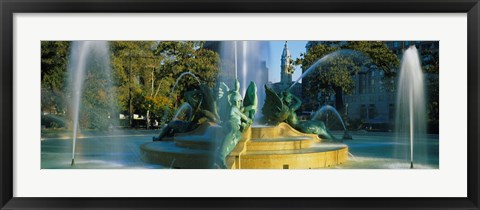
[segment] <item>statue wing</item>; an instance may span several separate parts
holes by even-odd
[[[219,88],[218,91],[219,92],[217,97],[218,97],[217,105],[218,113],[220,117],[221,121],[225,121],[229,119],[230,110],[230,106],[229,102],[228,93],[230,91],[228,87],[225,83],[221,82],[218,87]]]
[[[288,116],[288,107],[284,106],[284,105],[281,99],[274,90],[273,90],[266,85],[265,84],[265,88],[266,96],[264,105],[262,108],[262,112],[267,122],[271,122],[276,123],[285,121]]]
[[[250,83],[246,91],[245,96],[243,101],[244,113],[251,119],[253,119],[256,112],[258,103],[257,94],[257,88],[254,82],[250,82]]]

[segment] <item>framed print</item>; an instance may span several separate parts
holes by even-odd
[[[43,1],[1,1],[2,19],[1,152],[1,209],[102,208],[153,209],[264,209],[277,208],[300,209],[315,208],[326,209],[386,208],[409,209],[478,209],[478,40],[479,1],[384,1],[336,1],[259,1],[255,2],[187,1],[95,1],[91,2]]]

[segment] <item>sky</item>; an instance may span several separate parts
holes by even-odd
[[[269,70],[269,81],[274,83],[280,81],[280,73],[281,57],[284,47],[285,41],[270,41],[270,58],[267,62],[267,66]],[[305,53],[306,49],[305,48],[307,41],[288,41],[287,39],[288,43],[288,47],[290,51],[293,60],[299,58],[301,53]],[[295,71],[292,77],[293,82],[294,81],[301,76],[301,69],[299,66],[295,66]]]

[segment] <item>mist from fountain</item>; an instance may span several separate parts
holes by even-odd
[[[415,162],[423,163],[428,162],[428,157],[425,145],[422,139],[425,139],[426,133],[426,104],[424,80],[424,76],[422,70],[418,52],[415,46],[411,46],[404,52],[398,81],[397,96],[395,130],[397,133],[397,140],[400,146],[396,148],[396,156],[402,160],[409,161],[412,169]]]
[[[268,42],[256,41],[224,41],[220,43],[220,55],[221,61],[220,72],[218,80],[220,82],[224,82],[232,89],[234,86],[234,81],[236,77],[239,81],[240,85],[240,93],[244,96],[249,83],[252,81],[257,85],[257,89],[258,107],[262,107],[265,99],[265,91],[263,84],[268,84],[268,69],[266,69],[266,62],[269,58],[269,46]],[[254,122],[258,122],[258,119],[262,116],[262,112],[256,112]]]
[[[76,143],[79,129],[79,120],[81,112],[90,113],[101,118],[103,117],[111,121],[111,115],[116,113],[114,102],[114,96],[111,75],[110,55],[108,42],[104,41],[77,41],[72,43],[68,66],[68,78],[67,85],[70,89],[72,93],[72,99],[71,109],[73,125],[72,165],[74,164]],[[103,109],[95,110],[89,108],[88,110],[82,110],[82,97],[86,88],[84,87],[86,82],[90,82],[89,84],[97,83],[97,85],[93,88],[89,87],[89,91],[101,91],[105,93],[108,101],[107,110]],[[98,81],[103,81],[105,82],[98,86]],[[89,77],[97,77],[90,79],[95,81],[90,81]],[[107,111],[109,114],[101,113]],[[85,78],[88,73],[89,78]]]

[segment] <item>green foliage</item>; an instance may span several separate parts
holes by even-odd
[[[172,89],[176,79],[184,72],[191,72],[197,76],[202,83],[206,83],[209,87],[213,87],[219,74],[220,60],[218,53],[203,48],[204,42],[190,41],[179,42],[177,41],[168,41],[164,42],[160,42],[155,50],[155,55],[163,58],[160,63],[159,72],[161,72],[160,83],[161,81],[164,94],[158,94],[156,93],[152,95],[154,98],[162,95],[165,96],[169,96],[171,89]],[[183,93],[187,90],[198,87],[198,84],[196,80],[190,76],[186,76],[178,83],[175,91],[170,104],[162,104],[162,107],[166,105],[171,106],[175,104],[181,104],[179,99],[183,97]],[[173,106],[168,108],[172,110]],[[154,109],[159,109],[158,107]]]
[[[377,68],[383,71],[386,77],[391,77],[395,76],[395,71],[399,66],[400,62],[396,55],[388,48],[384,42],[378,41],[355,41],[353,42],[349,42],[343,49],[350,49],[361,52],[365,54],[372,60],[373,64],[375,64]]]
[[[154,56],[153,49],[155,48],[156,42],[152,41],[112,41],[110,44],[110,49],[112,54],[111,59],[114,78],[116,89],[117,101],[119,110],[125,113],[129,113],[130,103],[135,104],[139,104],[142,100],[147,91],[150,95],[152,91],[147,85],[152,83],[155,78],[155,71],[158,70],[158,64],[161,58]],[[133,114],[140,111],[138,106],[133,106]],[[152,79],[152,70],[154,74]]]
[[[41,41],[41,83],[42,97],[41,110],[52,113],[62,113],[66,110],[64,89],[65,87],[65,80],[68,62],[68,56],[70,45],[70,43],[65,41]]]
[[[55,128],[53,129],[59,128],[63,128],[67,126],[66,120],[61,116],[51,115],[52,114],[44,115],[42,113],[41,118],[41,125],[44,126],[46,127],[44,128]]]
[[[306,70],[321,58],[333,52],[344,49],[355,50],[350,53],[339,53],[334,56],[327,59],[307,76],[308,84],[304,87],[305,95],[310,96],[310,101],[316,101],[316,97],[319,91],[324,91],[328,88],[332,88],[335,92],[336,98],[336,108],[339,110],[343,109],[343,105],[342,94],[350,94],[355,88],[352,76],[359,73],[361,67],[368,67],[372,64],[385,73],[386,77],[392,77],[395,73],[394,69],[398,67],[399,61],[393,52],[389,50],[383,42],[362,41],[348,42],[335,42],[310,42],[306,44],[309,48],[307,53],[300,55],[303,56],[295,61],[295,65],[301,65],[302,69]],[[312,104],[305,104],[304,108],[316,106]],[[364,59],[368,57],[370,59]]]
[[[62,90],[56,89],[52,89],[44,88],[42,82],[41,97],[41,108],[42,112],[45,112],[55,114],[64,114],[62,113],[66,111],[67,106],[65,102],[65,94]]]
[[[426,81],[427,87],[428,105],[427,105],[429,132],[438,133],[439,117],[439,80],[438,76],[439,72],[439,52],[431,49],[426,48],[420,52],[422,60],[422,68],[424,72],[425,72],[427,76]]]
[[[172,78],[177,78],[181,73],[189,71],[196,75],[203,82],[207,83],[208,86],[213,87],[215,83],[219,71],[220,59],[218,53],[203,48],[204,42],[184,41],[186,42],[160,42],[155,50],[155,54],[164,58],[161,63],[160,69],[162,73]],[[192,86],[197,86],[195,79],[188,77],[182,83],[177,89],[182,92]]]
[[[220,58],[218,54],[212,51],[202,48],[204,42],[189,42],[169,41],[163,42],[141,41],[116,41],[111,43],[112,57],[112,65],[116,76],[115,77],[119,106],[123,112],[128,113],[131,102],[133,109],[133,113],[144,114],[149,111],[158,116],[163,114],[163,110],[173,105],[175,100],[169,101],[164,99],[168,97],[177,77],[182,73],[189,71],[197,75],[202,82],[206,82],[210,86],[214,86],[219,69]],[[185,76],[178,85],[173,99],[181,98],[183,92],[190,88],[198,86],[197,82],[189,76]]]
[[[421,58],[422,58],[421,62],[422,64],[422,68],[425,73],[431,73],[438,74],[439,72],[439,53],[437,49],[437,51],[433,51],[432,49],[425,48],[427,49],[423,49],[420,53]]]
[[[86,128],[93,129],[106,130],[112,123],[112,116],[116,111],[114,101],[116,100],[113,93],[114,91],[110,70],[110,63],[109,59],[92,53],[87,59],[85,66],[86,73],[83,86],[83,93],[81,97],[80,114],[80,126]],[[78,78],[71,78],[74,80]]]

